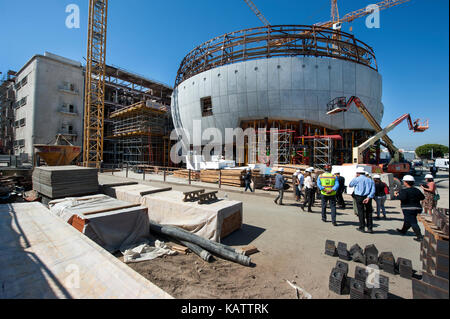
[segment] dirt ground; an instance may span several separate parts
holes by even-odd
[[[295,290],[278,278],[261,271],[260,267],[246,267],[215,257],[214,261],[210,263],[204,261],[192,253],[186,255],[178,254],[174,256],[167,256],[146,262],[131,264],[129,266],[149,280],[160,287],[174,297],[180,299],[262,299],[266,298],[279,299],[288,299],[296,297]]]
[[[221,190],[219,196],[244,202],[244,226],[226,238],[223,243],[236,248],[252,244],[261,251],[251,256],[254,267],[246,267],[218,258],[212,263],[205,262],[194,254],[170,256],[136,264],[129,264],[132,268],[176,298],[189,299],[206,299],[219,298],[242,299],[287,299],[296,298],[296,292],[285,280],[291,281],[307,291],[315,299],[349,299],[348,295],[337,295],[328,289],[329,276],[338,259],[324,254],[325,243],[326,239],[347,243],[348,249],[356,243],[363,247],[374,243],[380,252],[392,252],[396,258],[401,257],[411,260],[417,275],[421,275],[420,244],[413,240],[414,236],[411,231],[407,236],[401,236],[394,230],[402,226],[403,218],[398,201],[387,201],[388,220],[374,220],[374,234],[364,234],[357,231],[358,219],[353,213],[350,196],[346,196],[348,207],[344,210],[338,210],[338,227],[332,227],[329,216],[327,224],[321,221],[319,202],[317,201],[312,213],[302,212],[297,203],[293,202],[292,195],[286,194],[285,206],[278,206],[273,203],[274,196],[257,196],[247,193],[237,193]],[[391,275],[381,271],[383,275],[389,277],[390,298],[412,298],[412,281],[402,278],[398,275]],[[448,199],[447,173],[438,184],[440,193]],[[101,182],[114,182],[123,181],[123,177],[101,176]],[[355,267],[361,264],[349,261],[349,276],[354,277]],[[171,185],[176,190],[184,190],[185,186]],[[159,183],[146,181],[142,183],[159,185]]]

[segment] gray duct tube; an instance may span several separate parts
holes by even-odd
[[[211,241],[196,235],[188,232],[180,228],[175,227],[171,226],[164,226],[150,222],[150,229],[155,232],[173,237],[179,240],[187,241],[197,245],[203,248],[224,258],[238,263],[245,266],[250,266],[252,260],[247,256],[237,253],[235,250],[233,251],[228,247],[222,244]]]
[[[201,248],[201,247],[197,245],[186,241],[180,240],[180,243],[185,246],[191,250],[197,255],[204,260],[211,263],[212,255],[205,250]]]

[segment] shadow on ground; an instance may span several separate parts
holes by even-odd
[[[257,238],[264,232],[266,231],[266,229],[246,224],[243,224],[242,228],[232,234],[223,240],[223,244],[231,246],[238,246],[247,245],[254,241]]]

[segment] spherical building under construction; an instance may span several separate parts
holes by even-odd
[[[225,128],[276,128],[289,133],[289,152],[281,162],[293,162],[312,164],[315,136],[340,135],[342,139],[333,139],[328,147],[333,149],[333,163],[351,162],[352,149],[373,135],[373,128],[355,107],[346,112],[327,116],[327,104],[336,97],[358,96],[378,123],[383,118],[382,81],[372,48],[347,33],[314,26],[284,25],[255,28],[238,31],[215,38],[192,50],[183,60],[179,69],[172,98],[172,114],[175,126],[193,133],[194,120],[200,120],[202,129],[218,128],[225,137]]]

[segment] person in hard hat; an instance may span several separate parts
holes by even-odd
[[[253,193],[254,191],[251,187],[252,177],[252,173],[250,168],[247,168],[244,177],[245,189],[244,193],[245,192],[248,190],[249,190]]]
[[[429,214],[431,215],[434,208],[436,208],[437,203],[436,198],[437,187],[434,181],[434,179],[433,175],[429,174],[428,173],[425,177],[426,184],[421,185],[422,190],[424,191],[425,199],[422,204],[423,204],[423,207],[424,213]]]
[[[385,183],[381,181],[381,176],[377,174],[373,176],[373,179],[375,183],[375,196],[374,198],[376,203],[377,209],[376,208],[377,214],[377,219],[380,219],[380,212],[382,212],[384,220],[385,218],[386,220],[386,213],[385,204],[387,196],[388,193],[389,195],[389,188]]]
[[[299,181],[298,176],[298,171],[295,171],[292,177],[292,181],[294,192],[296,199],[297,203],[300,199]]]
[[[274,202],[279,205],[283,205],[282,201],[283,201],[285,185],[286,183],[284,176],[283,177],[284,170],[285,169],[281,168],[279,169],[278,170],[275,179],[275,189],[277,189],[279,193]],[[279,204],[278,202],[279,200]]]
[[[354,193],[353,195],[355,199],[358,212],[359,222],[359,227],[357,230],[364,233],[366,226],[369,233],[373,233],[372,200],[375,195],[375,184],[373,180],[365,176],[365,171],[363,167],[358,167],[356,173],[356,177],[350,182],[349,187],[354,187]]]
[[[316,194],[318,194],[319,190],[318,191],[317,183],[318,177],[315,171],[314,167],[311,167],[309,168],[312,180],[312,181],[314,185],[312,196],[312,199],[313,207],[316,199]]]
[[[336,193],[339,187],[339,183],[335,175],[331,174],[331,167],[326,165],[325,169],[325,173],[319,176],[317,183],[317,185],[321,192],[322,216],[322,221],[326,222],[327,219],[326,214],[326,210],[327,204],[329,201],[330,206],[332,222],[333,226],[337,226],[336,219]]]
[[[416,236],[415,240],[421,242],[423,238],[417,219],[417,215],[422,211],[421,201],[425,199],[425,197],[421,191],[418,188],[414,187],[415,181],[414,177],[410,175],[406,175],[403,179],[403,184],[404,188],[400,192],[396,191],[394,194],[394,200],[400,200],[403,213],[404,217],[404,223],[402,229],[397,229],[397,231],[403,235],[405,235],[411,226]]]
[[[339,205],[339,208],[344,209],[346,208],[346,205],[343,196],[343,194],[345,190],[345,178],[342,176],[341,176],[340,172],[336,172],[335,174],[339,183],[339,188],[338,188],[336,196],[338,205]]]
[[[311,208],[313,204],[313,200],[315,183],[313,181],[312,175],[313,169],[309,168],[305,171],[304,188],[305,192],[304,196],[304,200],[302,204],[301,203],[301,208],[304,212],[306,205],[308,208],[308,212],[312,213],[312,209]]]
[[[298,201],[300,201],[301,197],[304,197],[303,191],[304,183],[304,176],[301,172],[301,170],[297,170],[297,177],[298,183],[297,187],[299,192],[299,197]]]

